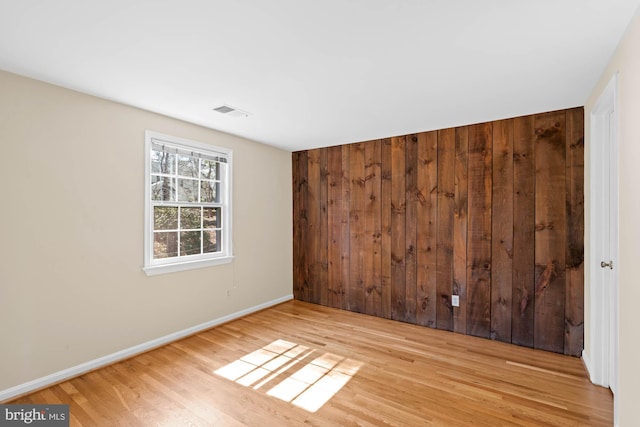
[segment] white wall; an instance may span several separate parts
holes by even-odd
[[[589,195],[591,190],[590,175],[590,114],[598,98],[614,74],[618,73],[618,89],[620,130],[619,139],[620,148],[619,159],[619,207],[620,211],[619,220],[620,237],[619,248],[620,256],[617,262],[619,278],[619,376],[620,382],[616,399],[619,406],[619,426],[638,426],[640,394],[640,334],[638,330],[638,310],[637,305],[640,300],[640,9],[633,19],[614,56],[606,68],[585,106],[586,153],[585,164],[585,263],[590,261],[590,238],[589,234],[591,199]],[[590,314],[585,310],[585,351],[591,359],[590,324]],[[589,308],[590,302],[589,288],[590,283],[587,274],[585,286],[585,308]],[[585,272],[590,269],[586,265]]]
[[[168,334],[292,294],[292,210],[290,153],[173,119],[0,71],[0,392],[23,383]],[[146,129],[234,149],[234,260],[231,264],[147,278],[141,269],[143,260],[144,133]]]

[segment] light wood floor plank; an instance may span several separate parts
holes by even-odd
[[[613,424],[611,391],[590,384],[579,359],[571,357],[378,318],[296,301],[291,301],[20,398],[11,403],[69,403],[72,426],[187,426],[277,426],[306,424],[316,426],[440,425],[445,426],[605,426]]]

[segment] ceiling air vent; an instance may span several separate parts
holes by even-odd
[[[247,112],[231,106],[225,104],[213,109],[213,110],[217,112],[225,115],[229,117],[248,117],[250,114]]]

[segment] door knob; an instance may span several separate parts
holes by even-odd
[[[608,263],[604,261],[601,261],[601,267],[603,268],[605,268],[610,267],[608,268],[613,269],[613,261],[611,261]]]

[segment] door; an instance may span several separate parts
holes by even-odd
[[[618,268],[617,260],[618,238],[618,158],[616,88],[617,77],[615,75],[601,96],[591,114],[591,188],[592,192],[591,211],[591,274],[590,279],[591,348],[590,354],[592,358],[591,380],[595,383],[610,388],[615,396],[617,390],[618,366]]]

